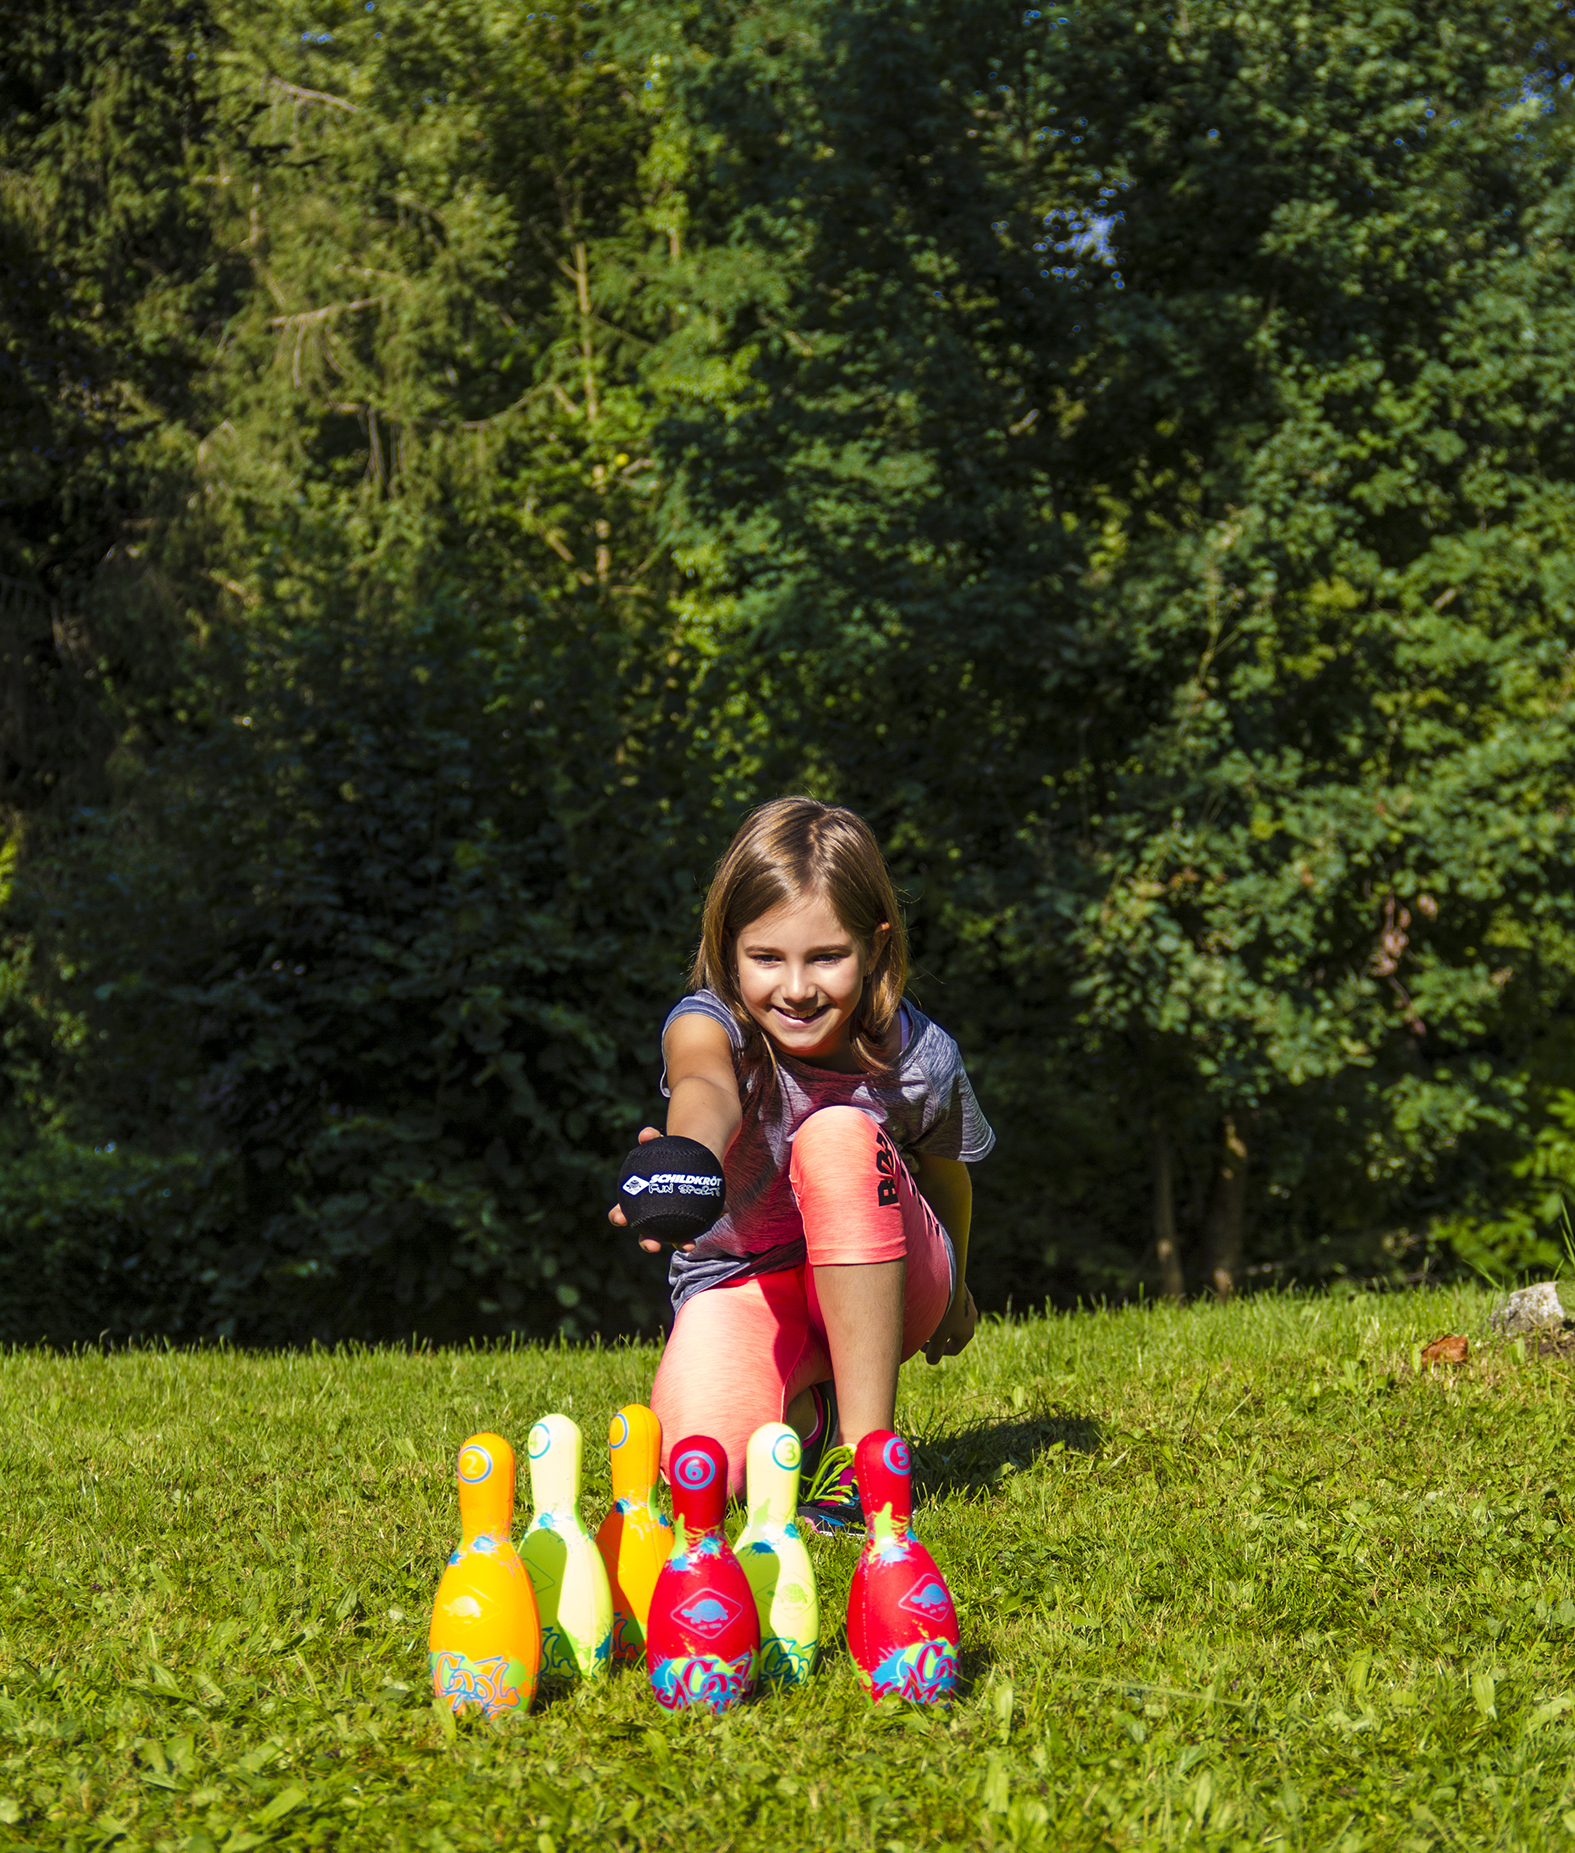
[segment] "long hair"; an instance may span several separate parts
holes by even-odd
[[[868,825],[852,811],[799,795],[762,804],[747,817],[717,867],[705,903],[701,941],[691,971],[691,986],[710,989],[726,1003],[745,1034],[745,1060],[753,1068],[775,1052],[744,1004],[737,976],[737,941],[744,928],[778,906],[815,892],[825,897],[845,931],[863,946],[870,960],[861,997],[849,1025],[850,1047],[861,1068],[879,1071],[887,1066],[885,1047],[897,1017],[908,971],[907,940],[895,889],[876,840]],[[882,925],[889,930],[878,948],[875,940]]]

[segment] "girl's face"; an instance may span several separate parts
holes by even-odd
[[[784,903],[747,925],[737,939],[738,977],[742,998],[751,1016],[782,1050],[805,1061],[824,1063],[846,1052],[848,1025],[861,998],[868,967],[888,929],[877,929],[876,945],[866,948],[843,927],[825,896],[814,891]]]

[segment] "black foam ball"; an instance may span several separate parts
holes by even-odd
[[[619,1202],[629,1226],[640,1234],[672,1242],[690,1242],[710,1228],[725,1209],[725,1181],[721,1167],[710,1150],[697,1141],[682,1136],[666,1135],[636,1146],[624,1163],[619,1184]]]

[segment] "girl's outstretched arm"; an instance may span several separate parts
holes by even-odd
[[[915,1182],[950,1237],[956,1258],[956,1284],[951,1304],[924,1351],[928,1362],[936,1365],[942,1357],[958,1353],[971,1341],[978,1316],[966,1279],[972,1200],[970,1168],[961,1161],[917,1154],[908,1160]]]
[[[666,1130],[668,1134],[692,1138],[710,1149],[721,1163],[743,1120],[729,1037],[721,1024],[709,1017],[696,1013],[679,1017],[668,1030],[663,1043],[670,1093]]]
[[[729,1039],[721,1023],[697,1013],[680,1016],[666,1032],[663,1045],[670,1096],[666,1133],[691,1138],[706,1146],[721,1163],[743,1120]],[[615,1205],[608,1213],[608,1221],[619,1227],[627,1227],[622,1208]],[[661,1252],[661,1242],[644,1237],[639,1245],[649,1253]],[[641,1143],[662,1136],[658,1128],[645,1127],[638,1136]]]

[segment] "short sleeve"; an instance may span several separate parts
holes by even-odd
[[[935,1089],[931,1102],[939,1109],[910,1149],[918,1154],[973,1163],[987,1157],[995,1145],[995,1134],[981,1111],[966,1072],[958,1062],[945,1079],[944,1087]]]
[[[693,1014],[704,1015],[720,1023],[727,1031],[735,1059],[744,1047],[744,1034],[727,1005],[713,992],[707,989],[693,993],[681,1000],[669,1013],[662,1026],[661,1040],[664,1045],[668,1028],[680,1017]],[[664,1060],[659,1090],[664,1098],[671,1096]]]

